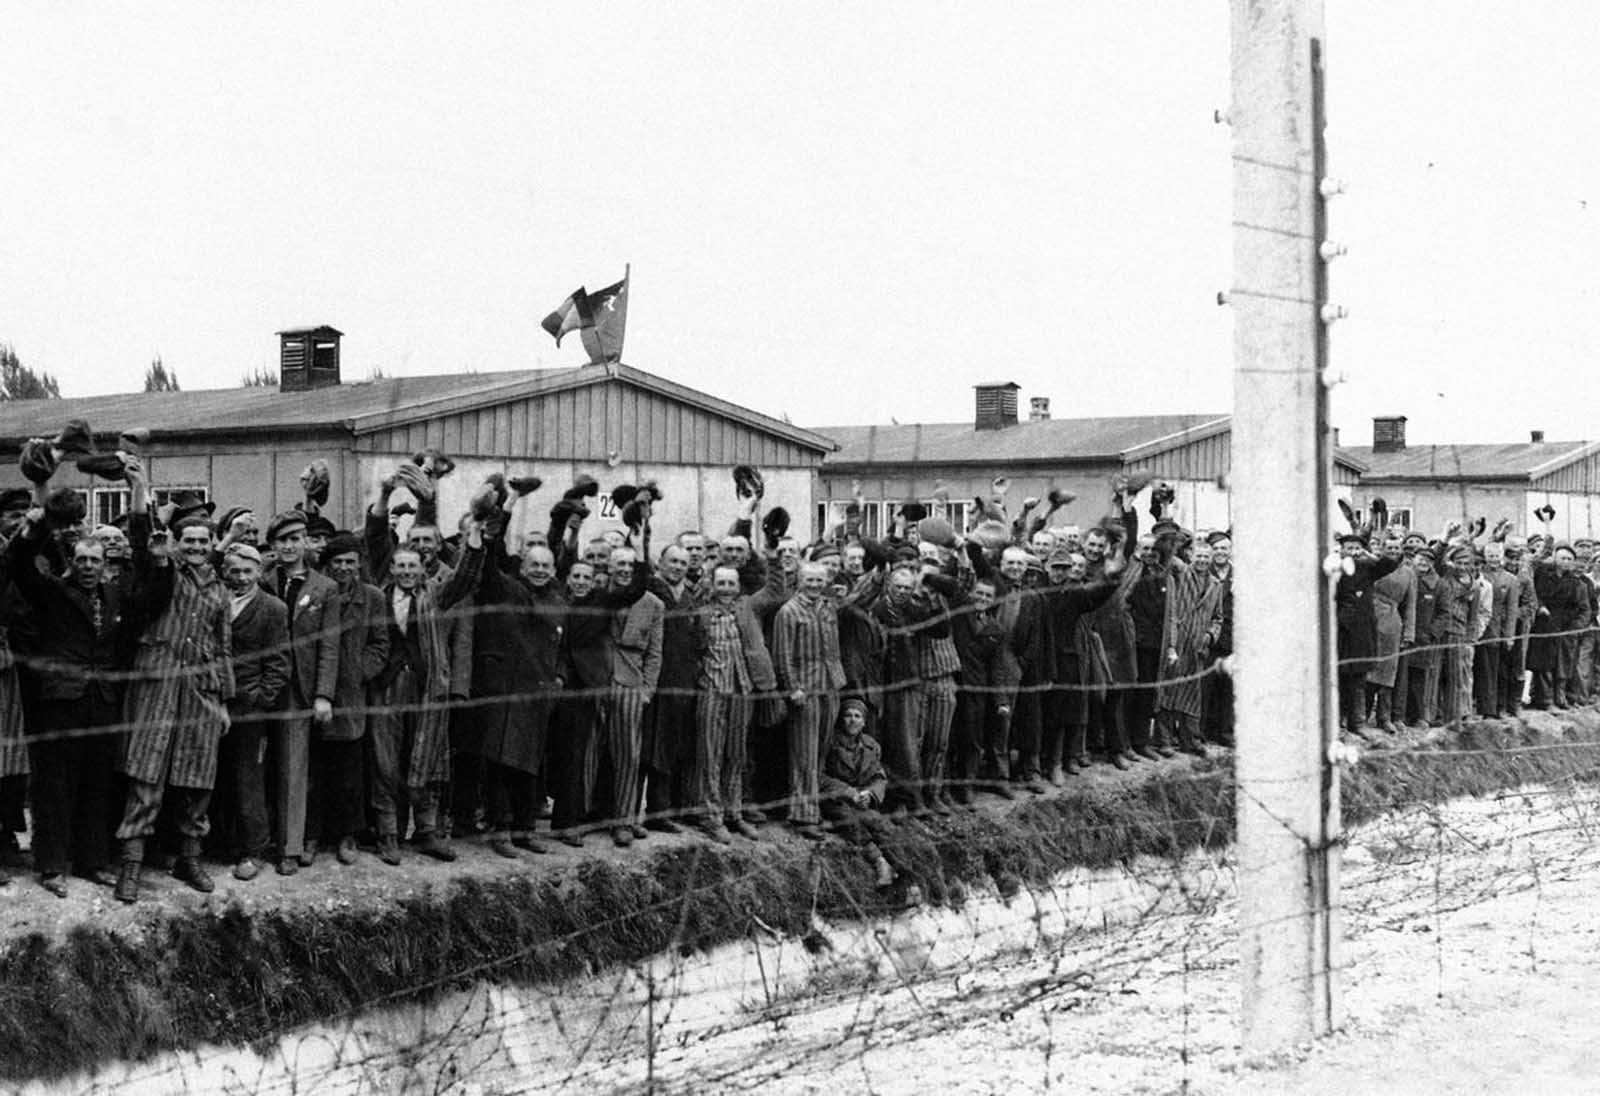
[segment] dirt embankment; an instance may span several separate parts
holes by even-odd
[[[0,899],[11,931],[0,957],[0,1077],[47,1077],[174,1048],[262,1041],[301,1025],[346,1017],[385,1003],[423,999],[482,981],[543,984],[675,949],[697,951],[761,930],[807,935],[816,915],[832,921],[865,921],[904,909],[909,900],[958,906],[973,888],[1043,887],[1067,869],[1227,846],[1233,837],[1232,759],[1224,753],[1203,762],[1176,761],[1123,773],[1099,769],[1059,793],[1010,803],[996,800],[952,818],[899,825],[886,852],[900,872],[895,886],[882,890],[861,851],[837,841],[813,847],[768,828],[762,841],[724,848],[693,838],[654,838],[626,852],[601,848],[513,864],[472,848],[450,872],[416,860],[398,872],[373,861],[343,869],[327,861],[289,881],[265,876],[247,885],[220,880],[217,894],[204,899],[167,880],[135,911],[112,909],[85,893],[63,908],[18,880]],[[1347,819],[1358,822],[1409,805],[1523,785],[1591,781],[1600,770],[1600,718],[1586,712],[1472,726],[1460,734],[1410,737],[1364,756],[1343,782]]]

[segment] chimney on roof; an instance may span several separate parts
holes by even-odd
[[[1030,398],[1030,409],[1029,422],[1047,421],[1050,419],[1050,397],[1036,397]]]
[[[323,326],[291,329],[278,332],[280,339],[280,361],[279,390],[285,392],[302,391],[340,385],[340,340],[343,333],[329,326]]]
[[[1531,431],[1530,437],[1531,443],[1536,444],[1544,443],[1545,439],[1545,431],[1536,429]]]
[[[1000,429],[1018,424],[1018,402],[1017,393],[1019,386],[1013,382],[996,382],[976,385],[975,429],[979,430]]]
[[[1407,416],[1382,416],[1373,418],[1373,453],[1383,453],[1400,451],[1406,449],[1406,438],[1405,425],[1407,420]]]
[[[1332,446],[1336,448],[1340,446],[1340,428],[1336,427],[1332,427]]]

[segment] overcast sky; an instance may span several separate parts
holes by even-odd
[[[187,388],[224,387],[276,358],[276,329],[322,321],[344,329],[346,377],[581,364],[579,339],[556,348],[538,323],[571,289],[634,274],[625,361],[804,425],[968,418],[973,382],[1010,379],[1053,400],[1055,416],[1227,410],[1231,403],[1231,315],[1213,300],[1231,281],[1229,134],[1211,115],[1229,100],[1226,3],[802,4],[21,4],[0,7],[6,58],[0,69],[0,339],[74,395],[136,389],[157,352]],[[1553,437],[1592,437],[1600,201],[1600,8],[1578,3],[1406,4],[1336,1],[1328,11],[1331,168],[1349,184],[1331,219],[1351,253],[1336,266],[1333,295],[1353,313],[1335,332],[1335,364],[1351,376],[1334,403],[1347,443],[1365,439],[1372,413],[1408,413],[1412,440],[1514,440],[1541,426]]]

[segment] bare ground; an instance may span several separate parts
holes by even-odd
[[[1068,946],[1041,945],[1008,962],[793,1001],[766,1031],[744,1030],[663,1051],[655,1067],[661,1091],[865,1092],[880,1093],[1063,1091],[1102,1093],[1578,1093],[1600,1089],[1600,836],[1593,791],[1527,791],[1412,811],[1359,830],[1347,861],[1344,893],[1347,930],[1341,981],[1346,1022],[1335,1036],[1258,1061],[1244,1060],[1238,1036],[1237,906],[1230,894],[1198,896],[1191,913],[1153,918]]]

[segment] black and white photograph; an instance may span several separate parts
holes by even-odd
[[[0,847],[0,1093],[67,1094],[1071,1094],[1395,1096],[1600,1092],[1600,154],[1600,10],[1569,2],[1316,0],[794,3],[8,2],[0,13]]]

